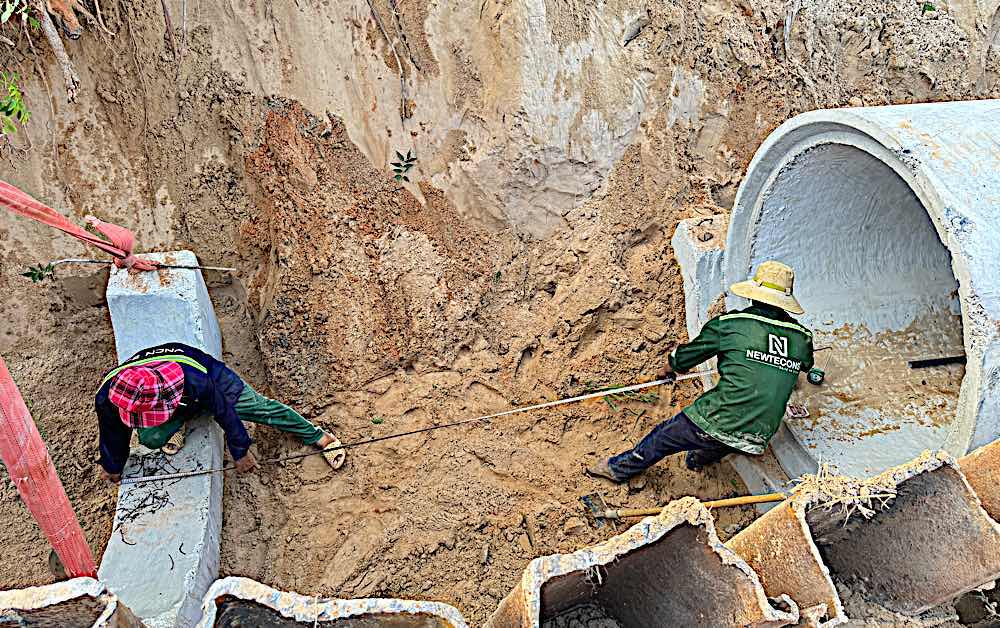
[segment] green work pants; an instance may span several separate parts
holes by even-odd
[[[288,406],[260,394],[244,381],[244,388],[235,406],[235,411],[241,420],[277,428],[300,438],[304,444],[313,445],[322,438],[324,432]],[[157,427],[147,428],[137,428],[139,443],[151,449],[159,449],[177,432],[182,428],[185,420],[177,417]]]

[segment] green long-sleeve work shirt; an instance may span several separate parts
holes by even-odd
[[[712,357],[718,357],[719,382],[716,387],[706,392],[684,411],[690,420],[718,441],[750,454],[761,454],[779,426],[800,372],[808,371],[813,365],[813,345],[811,332],[799,324],[783,310],[768,305],[755,303],[751,308],[718,316],[708,321],[697,338],[687,344],[677,347],[668,358],[674,372],[683,373]]]

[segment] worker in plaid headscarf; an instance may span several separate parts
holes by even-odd
[[[308,421],[290,407],[261,395],[222,362],[193,347],[179,343],[169,343],[141,351],[105,375],[94,402],[99,421],[101,474],[103,478],[115,482],[119,481],[129,453],[129,443],[133,428],[138,434],[139,442],[147,447],[174,454],[183,446],[186,421],[203,413],[211,414],[224,431],[228,448],[240,473],[256,468],[256,461],[249,449],[252,442],[242,421],[267,425],[298,436],[303,443],[322,449],[341,446],[339,439]],[[343,465],[345,454],[343,448],[323,453],[331,468],[338,469]]]

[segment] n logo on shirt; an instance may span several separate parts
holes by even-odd
[[[779,336],[772,334],[768,334],[769,346],[768,352],[786,358],[788,357],[788,338]]]

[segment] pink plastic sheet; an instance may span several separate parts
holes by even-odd
[[[96,578],[96,567],[92,553],[43,441],[18,389],[12,379],[4,361],[0,357],[0,455],[22,499],[61,560],[69,577],[87,576]]]

